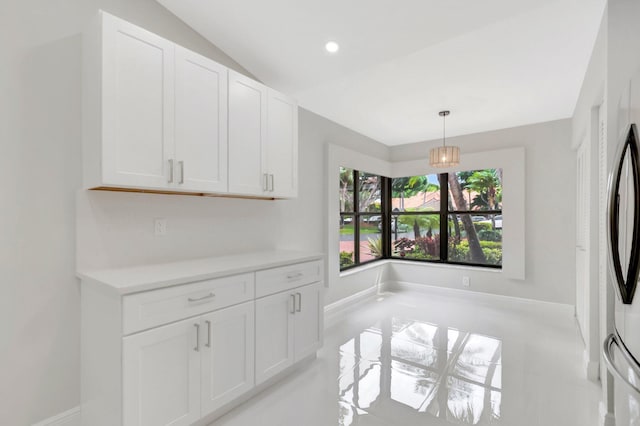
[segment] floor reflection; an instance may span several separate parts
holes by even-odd
[[[358,418],[372,415],[390,421],[409,417],[439,419],[445,423],[456,424],[481,425],[500,424],[501,393],[502,389],[501,340],[496,338],[428,323],[401,318],[392,318],[381,321],[340,346],[339,409],[340,424],[346,426],[358,424]]]

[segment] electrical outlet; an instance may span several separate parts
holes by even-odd
[[[470,285],[470,280],[469,276],[463,276],[462,283],[463,286],[465,287],[469,287]]]
[[[167,226],[167,222],[165,218],[157,218],[155,219],[154,220],[154,231],[156,236],[165,236],[166,234]]]

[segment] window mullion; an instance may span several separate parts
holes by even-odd
[[[359,217],[360,209],[360,195],[359,174],[358,170],[353,170],[354,194],[354,257],[354,261],[355,265],[360,265],[360,215]]]
[[[448,262],[448,242],[449,238],[448,231],[449,230],[448,223],[448,173],[439,174],[440,188],[440,262]]]
[[[384,258],[390,258],[392,253],[391,246],[391,225],[390,227],[391,220],[390,216],[391,208],[391,178],[382,177],[382,198],[381,196],[382,203],[381,207],[382,219],[382,230],[381,234],[383,251],[382,256]]]

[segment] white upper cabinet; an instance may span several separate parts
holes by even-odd
[[[212,60],[183,48],[150,32],[101,11],[97,32],[87,32],[84,53],[84,176],[86,189],[99,187],[201,193],[226,193],[228,176],[227,163],[227,125],[228,69]]]
[[[266,118],[267,104],[267,87],[234,71],[229,70],[229,192],[235,194],[261,196],[267,193],[268,179],[266,165],[267,122]]]
[[[256,81],[152,33],[104,12],[100,12],[99,21],[84,34],[83,65],[83,151],[84,187],[90,189],[156,190],[166,192],[211,193],[268,198],[287,198],[297,196],[298,166],[298,114],[296,102]]]
[[[227,192],[227,68],[209,59],[176,45],[175,57],[175,148],[176,174],[173,180],[178,186],[191,190],[206,192]]]
[[[298,169],[298,107],[296,101],[270,88],[268,92],[267,139],[267,159],[269,179],[269,187],[272,196],[285,198],[286,197],[297,197]]]
[[[174,45],[166,40],[151,33],[107,14],[103,14],[102,37],[102,139],[102,184],[127,187],[158,188],[165,187],[169,173],[167,160],[172,157],[173,149]]]
[[[297,196],[298,174],[298,107],[295,101],[253,80],[233,71],[229,71],[229,192],[237,194],[259,196],[274,198],[289,198]]]

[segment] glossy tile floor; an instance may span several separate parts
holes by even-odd
[[[582,344],[573,316],[555,308],[518,302],[494,300],[473,301],[473,296],[453,297],[416,292],[384,293],[373,301],[360,306],[326,332],[324,345],[317,358],[306,370],[295,373],[232,411],[211,425],[220,426],[279,425],[285,426],[374,425],[403,425],[596,426],[598,417],[599,386],[585,379],[582,367]]]

